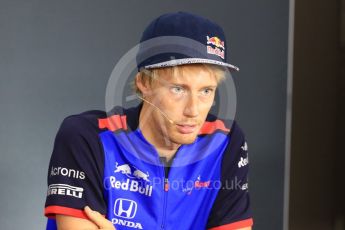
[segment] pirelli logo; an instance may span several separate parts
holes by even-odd
[[[48,186],[47,196],[54,195],[69,196],[77,198],[82,198],[84,189],[80,187],[77,187],[66,184],[52,184]]]

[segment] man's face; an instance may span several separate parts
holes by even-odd
[[[152,113],[150,117],[151,123],[158,135],[162,135],[165,140],[178,144],[190,144],[195,140],[200,130],[213,103],[217,84],[216,78],[209,68],[198,65],[187,65],[189,66],[175,67],[175,71],[159,71],[159,75],[152,83],[146,97],[149,101],[156,105],[162,112],[156,109],[152,108]],[[162,111],[170,119],[174,121],[173,125],[163,116]]]

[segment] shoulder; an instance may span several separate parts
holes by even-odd
[[[84,126],[86,125],[94,128],[98,128],[99,119],[102,119],[107,117],[106,113],[104,111],[98,110],[90,110],[77,114],[70,115],[64,118],[61,125],[62,127],[80,129],[85,128]]]
[[[230,132],[229,134],[231,139],[231,142],[234,142],[238,144],[243,144],[245,140],[245,135],[242,129],[236,120],[234,120],[231,125]]]
[[[237,174],[239,169],[247,169],[247,167],[237,167],[238,163],[243,161],[243,166],[247,165],[248,153],[248,147],[245,135],[243,131],[239,125],[237,121],[233,121],[231,127],[228,137],[229,137],[229,142],[225,150],[223,157],[223,164],[222,162],[223,169],[222,167],[223,176],[229,175],[229,171],[232,174]]]
[[[245,136],[243,131],[240,127],[237,121],[232,119],[224,119],[210,113],[209,113],[206,118],[205,122],[200,131],[200,134],[212,134],[218,131],[228,134],[231,138],[232,139],[236,142],[244,139],[244,135]]]
[[[91,134],[98,135],[98,133],[102,132],[104,128],[101,128],[100,123],[102,120],[107,118],[107,116],[106,112],[99,110],[90,110],[77,114],[70,115],[64,118],[60,126],[58,133],[61,134],[68,136],[75,135],[87,134]]]
[[[61,135],[69,137],[76,136],[84,136],[88,137],[93,136],[93,137],[98,136],[101,132],[108,131],[115,131],[119,129],[127,129],[128,126],[136,125],[138,118],[137,112],[138,113],[137,108],[133,108],[125,109],[120,106],[114,106],[111,110],[107,112],[100,110],[90,110],[86,111],[76,114],[70,115],[64,118],[60,126],[58,133],[61,137]]]
[[[91,110],[76,114],[70,115],[64,118],[59,128],[55,138],[54,144],[53,157],[59,156],[76,155],[80,156],[85,154],[88,152],[101,152],[102,148],[101,150],[99,139],[99,135],[104,129],[99,128],[99,120],[104,118],[107,114],[103,111],[97,110]]]

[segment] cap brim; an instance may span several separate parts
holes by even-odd
[[[174,59],[167,61],[150,65],[145,66],[144,68],[146,69],[159,68],[175,66],[181,65],[192,64],[202,63],[205,64],[210,64],[222,66],[229,68],[230,71],[239,71],[239,69],[238,67],[231,64],[215,60],[210,59],[194,58],[184,58],[180,59]]]

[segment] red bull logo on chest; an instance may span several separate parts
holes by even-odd
[[[109,176],[105,182],[105,188],[108,189],[112,188],[120,190],[135,192],[148,196],[152,196],[153,186],[150,184],[149,173],[144,171],[140,170],[133,165],[127,164],[119,164],[116,162],[114,170],[114,173],[117,174],[117,178],[114,176]],[[128,179],[121,178],[121,174],[125,175]]]

